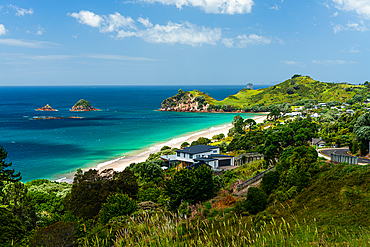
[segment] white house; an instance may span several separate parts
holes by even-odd
[[[167,155],[161,156],[161,159],[171,164],[175,162],[179,163],[183,167],[190,167],[202,164],[207,164],[213,169],[217,169],[223,166],[234,166],[234,156],[222,155],[220,153],[220,148],[215,146],[203,145],[199,145],[195,146],[187,147],[176,151],[176,155]]]

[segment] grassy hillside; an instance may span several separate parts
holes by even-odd
[[[255,90],[243,89],[235,95],[230,96],[221,101],[208,102],[215,105],[233,105],[236,107],[240,107],[258,105],[268,105],[282,103],[292,103],[299,100],[310,99],[316,100],[320,102],[337,101],[344,101],[353,97],[356,93],[356,89],[361,91],[364,86],[353,85],[341,83],[327,83],[318,81],[313,79],[308,76],[301,76],[290,79],[274,86],[271,86],[267,88]],[[288,89],[292,90],[289,94]]]
[[[252,109],[253,106],[266,107],[279,104],[286,103],[294,104],[300,101],[302,102],[308,100],[316,102],[325,102],[336,101],[345,102],[357,94],[362,95],[364,99],[367,97],[368,87],[361,85],[354,85],[346,83],[328,83],[315,80],[308,76],[297,76],[297,75],[279,84],[266,88],[255,90],[242,88],[237,94],[228,96],[223,100],[219,101],[213,98],[206,93],[195,90],[178,94],[163,101],[161,106],[162,110],[186,111],[186,109],[191,109],[191,111],[233,111],[235,110],[256,111],[256,109]],[[205,101],[198,101],[199,97],[204,97]],[[266,112],[266,109],[261,110]]]

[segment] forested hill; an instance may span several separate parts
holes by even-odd
[[[336,101],[345,102],[351,99],[357,94],[363,96],[362,98],[366,98],[367,91],[367,87],[363,85],[355,85],[347,83],[334,83],[322,82],[315,80],[308,76],[294,75],[293,77],[279,84],[265,88],[256,90],[244,88],[235,95],[231,95],[221,101],[216,100],[207,94],[196,90],[184,92],[180,89],[177,95],[164,100],[161,105],[161,110],[166,111],[202,111],[206,112],[223,111],[268,111],[275,106],[288,103],[292,105],[303,105],[308,102],[311,103]]]

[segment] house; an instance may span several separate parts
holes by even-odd
[[[312,140],[311,145],[314,146],[321,147],[325,147],[326,142],[320,138],[312,138]]]
[[[353,113],[355,112],[351,109],[349,109],[345,111],[347,112],[346,113],[354,114]]]
[[[208,165],[213,169],[218,169],[223,166],[234,166],[234,156],[222,155],[220,153],[220,148],[215,146],[203,145],[197,145],[195,146],[187,147],[181,150],[177,150],[175,155],[169,155],[161,156],[161,159],[170,165],[174,163],[179,163],[181,167],[189,167],[193,166],[197,167],[197,165],[204,164]]]

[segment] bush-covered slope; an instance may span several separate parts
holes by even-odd
[[[335,234],[334,230],[340,229],[350,232],[359,232],[361,228],[368,229],[370,222],[370,166],[347,165],[341,164],[319,174],[318,178],[313,181],[308,188],[304,190],[293,200],[271,207],[267,210],[271,216],[277,219],[281,218],[294,220],[311,222],[315,221],[319,230],[330,235]]]

